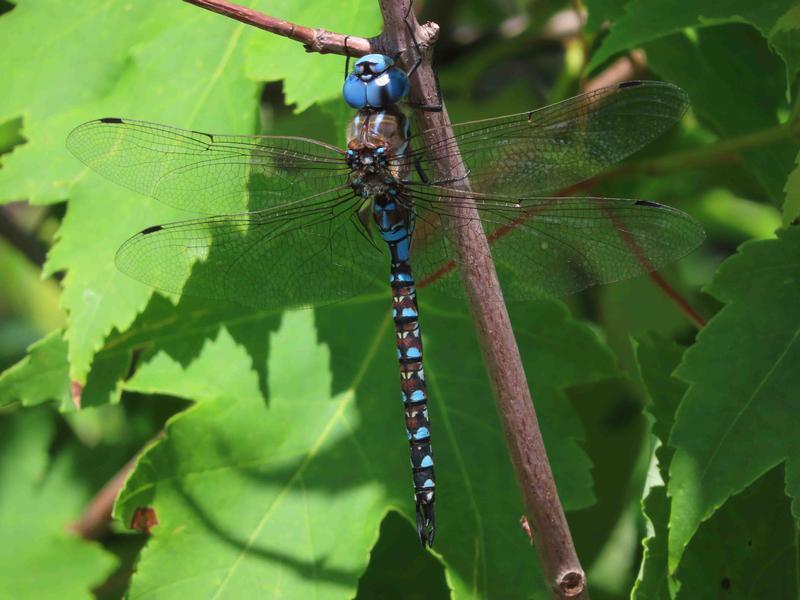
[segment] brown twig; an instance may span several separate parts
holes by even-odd
[[[70,526],[71,530],[86,539],[99,539],[106,531],[112,515],[113,505],[129,474],[135,466],[138,456],[133,458],[109,480],[93,498],[78,521]]]
[[[455,218],[465,225],[454,228],[454,245],[483,356],[492,385],[514,469],[534,535],[546,582],[555,596],[562,598],[588,598],[585,575],[577,557],[546,454],[519,352],[489,249],[489,244],[474,206],[452,207]],[[408,0],[380,0],[385,29],[379,41],[387,49],[400,50],[411,46],[409,26],[423,53],[423,61],[413,74],[410,99],[414,105],[430,105],[438,102],[437,81],[431,63],[431,44],[438,29],[430,24],[419,26],[412,12],[408,17]],[[446,106],[439,111],[415,109],[415,115],[421,127],[425,144],[440,148],[452,134]],[[469,189],[467,172],[459,153],[448,153],[437,158],[434,171],[451,174],[461,189]]]
[[[165,433],[162,429],[144,446],[100,489],[87,506],[79,520],[70,526],[70,530],[86,539],[98,539],[105,533],[111,520],[114,504],[130,473],[134,468],[140,456],[157,441],[165,437]]]
[[[582,86],[582,91],[588,92],[625,81],[639,78],[646,69],[646,57],[643,50],[635,49],[628,54],[619,58],[595,77]]]
[[[330,32],[319,28],[313,29],[275,18],[246,7],[241,6],[222,0],[185,0],[183,1],[267,31],[302,43],[308,52],[327,53],[355,56],[362,56],[370,52],[372,45],[369,39]]]

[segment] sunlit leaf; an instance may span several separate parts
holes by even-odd
[[[68,525],[77,519],[89,498],[84,487],[72,474],[76,466],[74,453],[64,449],[56,456],[51,455],[55,423],[51,413],[41,410],[0,417],[0,480],[4,482],[0,502],[0,536],[4,542],[0,546],[0,598],[78,599],[91,598],[91,589],[102,582],[116,566],[116,560],[96,543],[86,542],[68,531]]]
[[[677,448],[670,469],[669,494],[671,498],[669,569],[675,571],[686,546],[702,521],[707,519],[733,494],[737,493],[777,464],[785,462],[787,471],[787,491],[794,500],[793,514],[800,516],[797,500],[799,494],[797,433],[800,422],[796,408],[796,391],[800,385],[800,267],[800,229],[792,228],[779,232],[779,239],[745,243],[737,254],[723,264],[708,291],[726,305],[698,336],[697,343],[686,353],[677,374],[691,385],[677,413],[669,444]]]
[[[681,360],[684,348],[660,336],[655,335],[638,340],[636,354],[641,374],[651,400],[648,410],[654,420],[652,431],[659,445],[653,456],[642,506],[647,523],[647,537],[643,540],[644,551],[638,577],[632,593],[633,600],[669,600],[679,584],[671,577],[668,568],[668,537],[669,503],[666,491],[666,479],[673,450],[666,445],[674,419],[675,412],[686,390],[686,384],[674,377],[672,373]]]
[[[780,63],[757,33],[747,26],[733,24],[699,30],[693,38],[681,33],[649,43],[647,47],[649,65],[663,77],[681,86],[689,93],[693,111],[719,135],[725,140],[774,129],[780,124],[779,113],[786,110],[784,78]],[[787,175],[791,171],[797,146],[785,138],[765,140],[762,144],[736,152],[745,167],[757,180],[766,192],[768,198],[778,207],[783,201],[783,189]]]
[[[764,3],[755,3],[749,0],[735,0],[690,2],[654,0],[642,0],[625,4],[625,13],[614,21],[611,32],[591,59],[589,69],[595,68],[616,53],[691,27],[706,27],[733,22],[747,22],[754,26],[786,63],[787,81],[791,82],[800,67],[799,53],[800,39],[796,34],[797,24],[796,6],[793,0],[774,0]]]

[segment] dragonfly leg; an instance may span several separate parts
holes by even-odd
[[[422,181],[426,184],[430,184],[431,182],[427,175],[422,167],[421,162],[418,156],[414,161],[415,170],[416,170]]]
[[[422,62],[422,53],[409,19],[413,6],[413,0],[411,0],[405,15],[404,21],[416,53],[416,58],[413,64],[408,70],[407,74],[410,78]],[[443,104],[438,76],[434,70],[435,85],[437,98],[436,104],[424,104],[408,102],[409,106],[430,112],[442,112]]]
[[[426,182],[432,185],[443,186],[458,182],[463,181],[469,178],[470,172],[467,168],[466,173],[460,177],[446,178],[447,179],[434,180],[430,182]]]
[[[414,160],[414,167],[422,182],[427,185],[445,186],[450,184],[459,182],[468,179],[470,175],[470,171],[468,168],[463,176],[434,180],[430,179],[422,166],[420,157],[418,155]],[[407,184],[412,182],[406,179],[401,181],[401,183]]]
[[[344,80],[346,80],[349,74],[349,67],[350,61],[351,55],[350,57],[348,46],[347,48],[347,43],[350,36],[345,34],[344,43],[344,47],[346,58],[344,73]]]

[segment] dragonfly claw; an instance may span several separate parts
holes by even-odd
[[[417,529],[420,541],[423,547],[432,547],[435,533],[435,528],[434,507],[433,503],[423,503],[418,499],[416,505]]]

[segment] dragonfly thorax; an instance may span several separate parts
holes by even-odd
[[[346,161],[351,170],[350,183],[356,193],[363,197],[370,197],[386,193],[393,189],[397,189],[409,170],[403,159],[408,146],[409,123],[406,116],[396,105],[383,110],[362,109],[354,116],[347,128],[348,149],[346,153]]]
[[[347,162],[351,169],[350,184],[356,194],[364,198],[387,194],[398,194],[399,183],[388,163],[385,147],[378,148],[370,148],[350,149],[347,153]]]

